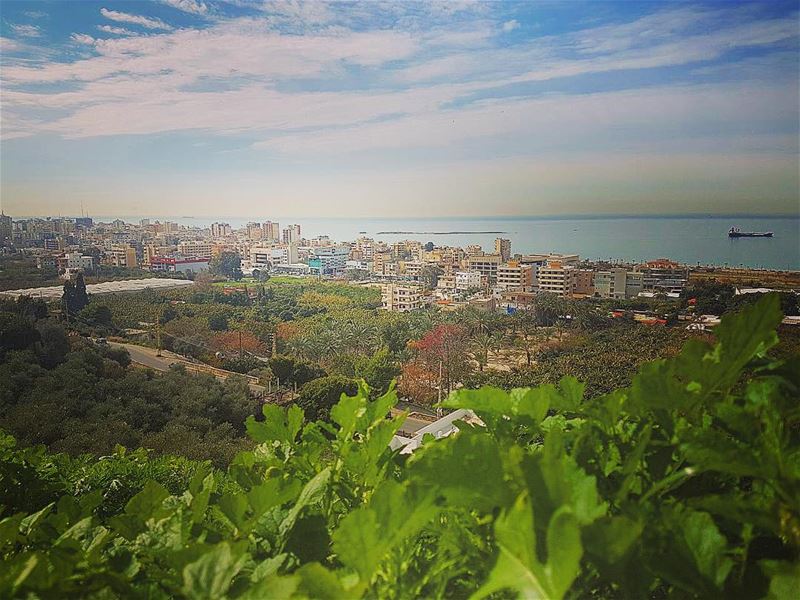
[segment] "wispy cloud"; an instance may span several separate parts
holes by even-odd
[[[150,29],[169,31],[173,29],[173,27],[156,18],[142,16],[101,8],[100,12],[103,17],[113,21],[138,25]]]
[[[208,6],[203,2],[196,0],[161,0],[161,2],[187,13],[199,15],[206,15],[209,11]]]
[[[79,33],[74,33],[70,35],[71,40],[77,43],[87,45],[93,45],[96,40],[92,37],[88,35]]]
[[[114,37],[76,33],[63,55],[34,57],[15,52],[2,57],[3,138],[43,135],[67,144],[110,144],[124,136],[158,134],[169,140],[200,137],[210,145],[237,146],[236,156],[255,163],[279,160],[312,168],[318,163],[372,165],[414,164],[422,170],[457,161],[456,173],[502,158],[511,166],[488,172],[530,185],[529,179],[512,171],[527,164],[555,166],[551,156],[594,155],[598,165],[606,156],[670,155],[669,164],[685,167],[687,154],[721,157],[718,173],[728,173],[747,156],[773,157],[775,166],[798,154],[797,13],[712,5],[705,8],[654,4],[649,14],[594,26],[576,19],[569,30],[552,33],[503,3],[331,3],[285,1],[256,3],[233,1],[224,6],[203,2],[166,2],[185,13],[208,17],[177,29],[154,17],[101,9],[112,25],[85,25]],[[4,48],[45,42],[15,39],[2,42]],[[631,159],[621,158],[606,164],[628,165]],[[585,166],[597,178],[598,167]]]
[[[133,36],[138,35],[137,33],[125,28],[118,27],[106,25],[100,25],[96,27],[100,31],[111,34],[116,35]]]
[[[9,24],[10,27],[13,33],[18,36],[31,38],[40,37],[42,34],[41,28],[39,26],[27,24]]]

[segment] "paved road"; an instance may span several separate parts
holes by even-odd
[[[129,344],[114,342],[108,342],[111,346],[123,348],[129,352],[132,361],[160,371],[165,371],[169,369],[170,365],[180,362],[187,362],[166,351],[162,351],[162,357],[157,356],[157,350],[152,348]]]
[[[107,342],[112,346],[126,349],[129,353],[132,361],[145,366],[161,371],[167,371],[172,364],[182,363],[188,366],[194,367],[201,366],[196,363],[192,363],[179,355],[168,351],[162,350],[162,356],[157,356],[157,350],[153,348],[130,344],[115,342]],[[266,391],[266,387],[253,383],[249,383],[250,390],[256,394],[262,394]]]

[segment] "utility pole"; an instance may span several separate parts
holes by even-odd
[[[161,329],[160,320],[161,318],[160,311],[157,312],[156,325],[157,351],[156,356],[160,357],[162,356],[161,351]]]
[[[442,398],[443,372],[443,362],[440,357],[439,364],[439,372],[438,395],[438,399],[436,413],[437,411],[437,417],[441,418],[442,414],[442,410],[441,406]]]
[[[242,335],[242,332],[243,331],[239,330],[239,358],[242,359],[243,357]]]

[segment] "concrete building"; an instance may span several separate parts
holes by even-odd
[[[486,276],[490,284],[494,283],[497,279],[497,275],[498,269],[502,261],[499,254],[484,254],[469,256],[467,260],[468,271],[477,271]]]
[[[678,263],[665,258],[661,258],[638,265],[634,268],[635,272],[643,273],[643,288],[647,290],[654,290],[679,291],[685,286],[688,279],[688,269]]]
[[[424,263],[417,261],[405,261],[400,263],[401,273],[407,276],[412,277],[419,277],[421,271]]]
[[[71,253],[67,253],[62,257],[58,259],[58,268],[60,269],[72,271],[91,271],[94,267],[94,258],[91,256],[83,255],[79,252],[73,252]]]
[[[249,240],[255,241],[259,241],[263,239],[263,230],[260,223],[252,222],[246,225],[246,235]]]
[[[551,261],[538,269],[537,274],[538,290],[542,292],[555,294],[561,297],[571,297],[574,286],[574,280],[576,268],[571,265],[565,265],[558,261]]]
[[[300,243],[301,237],[301,228],[299,224],[290,225],[283,230],[281,239],[282,243],[287,244],[294,242]]]
[[[267,221],[262,224],[262,239],[267,241],[271,241],[278,242],[280,239],[280,228],[278,222]]]
[[[342,245],[317,248],[312,249],[308,263],[313,273],[322,274],[337,274],[345,270],[350,250],[349,246]]]
[[[618,299],[631,298],[637,296],[642,290],[643,274],[629,271],[623,268],[616,268],[595,273],[594,282],[595,294],[603,298],[611,298]]]
[[[58,260],[56,256],[52,254],[41,254],[36,256],[36,265],[38,269],[52,271],[58,269]]]
[[[407,312],[419,309],[423,307],[422,292],[420,286],[394,284],[394,283],[382,286],[382,309],[392,311],[403,312]]]
[[[511,256],[511,243],[510,239],[498,238],[495,241],[495,254],[500,255],[502,262],[507,262]]]
[[[231,226],[227,223],[213,223],[211,226],[211,234],[213,238],[218,238],[230,236],[232,234],[232,230]]]
[[[128,246],[113,246],[111,250],[106,251],[105,256],[106,264],[116,267],[130,268],[134,268],[138,267],[138,262],[135,248]]]
[[[3,213],[0,213],[0,246],[11,243],[13,236],[13,227],[12,218],[8,216]]]
[[[184,256],[197,257],[211,260],[213,245],[210,241],[196,240],[178,242],[177,248],[178,253]]]
[[[169,272],[173,273],[178,272],[187,273],[197,273],[208,270],[209,260],[195,257],[190,258],[170,257],[155,257],[151,259],[150,270],[153,272]]]
[[[590,269],[577,269],[575,272],[573,295],[579,297],[584,296],[592,296],[594,293],[594,280],[595,272]]]
[[[532,291],[534,282],[533,276],[534,268],[532,265],[523,265],[516,261],[510,261],[498,267],[496,284],[498,288],[507,291]]]
[[[455,273],[454,279],[455,285],[455,289],[459,291],[466,291],[472,289],[478,289],[482,288],[482,283],[483,279],[481,273],[477,271],[460,271]]]
[[[381,275],[386,275],[388,270],[387,265],[393,264],[391,252],[387,250],[383,250],[379,251],[375,251],[374,256],[373,254],[374,273]]]

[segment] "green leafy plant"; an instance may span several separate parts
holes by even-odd
[[[3,597],[361,598],[476,597],[572,598],[577,597],[684,597],[789,598],[800,584],[800,429],[800,360],[770,358],[781,316],[776,297],[768,297],[723,320],[714,343],[691,340],[677,356],[645,364],[630,386],[588,399],[583,383],[569,376],[537,388],[457,390],[443,404],[446,409],[468,409],[480,419],[457,422],[458,432],[441,439],[427,439],[410,457],[389,446],[404,417],[388,417],[397,399],[393,388],[372,402],[365,383],[330,409],[330,422],[307,422],[300,407],[263,406],[264,420],[247,419],[246,428],[257,447],[238,454],[225,473],[198,463],[182,487],[148,479],[124,505],[108,506],[105,486],[84,489],[69,483],[67,458],[37,449],[18,449],[8,435],[1,438],[0,593]]]

